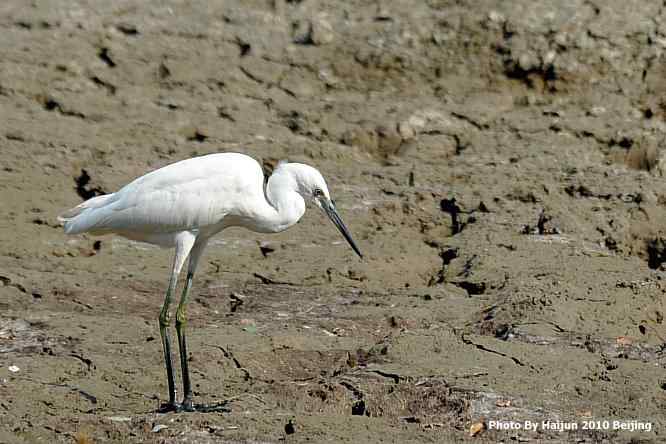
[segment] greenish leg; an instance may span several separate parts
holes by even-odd
[[[185,332],[186,322],[186,306],[189,292],[192,286],[193,274],[192,269],[187,273],[187,278],[176,314],[176,328],[179,346],[184,395],[182,406],[184,410],[190,411],[194,411],[193,401],[193,397],[189,372],[188,363],[188,358]]]
[[[160,319],[161,332],[164,331],[163,340],[167,365],[167,375],[169,379],[170,403],[167,407],[167,411],[229,412],[226,402],[212,405],[198,404],[193,404],[193,395],[188,365],[188,358],[185,329],[186,325],[186,309],[189,292],[192,286],[193,278],[199,260],[207,243],[207,239],[200,240],[195,243],[195,236],[185,238],[182,247],[177,246],[174,268],[167,298]],[[186,280],[181,298],[176,313],[176,325],[183,382],[184,397],[182,404],[177,404],[175,400],[175,385],[168,338],[165,333],[169,321],[168,316],[168,306],[171,300],[171,296],[175,290],[175,285],[178,274],[188,254],[190,258],[189,266]]]
[[[169,326],[171,318],[169,310],[173,295],[175,292],[179,273],[194,244],[195,236],[188,232],[183,232],[178,235],[176,239],[175,252],[173,265],[168,287],[165,298],[159,318],[160,333],[162,341],[166,369],[169,394],[169,403],[161,407],[159,411],[165,412],[170,411],[178,411],[182,408],[176,401],[175,375],[174,374],[169,333]]]
[[[164,353],[165,363],[167,374],[169,397],[169,405],[175,408],[176,402],[175,376],[174,375],[169,334],[168,333],[168,329],[170,322],[170,316],[169,307],[171,302],[173,290],[171,285],[169,285],[161,312],[159,318],[160,332]]]

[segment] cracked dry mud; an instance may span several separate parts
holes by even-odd
[[[0,245],[0,443],[58,442],[436,442],[522,440],[545,442],[664,442],[666,402],[664,299],[666,248],[666,196],[664,144],[666,109],[666,8],[657,1],[348,1],[32,1],[6,0],[0,3]],[[340,210],[367,258],[359,262],[320,213],[311,210],[295,228],[274,237],[230,229],[211,244],[196,282],[189,310],[191,370],[198,402],[230,401],[230,414],[154,414],[166,391],[157,321],[171,253],[117,238],[64,237],[55,214],[87,197],[114,190],[146,171],[186,157],[218,151],[243,151],[261,160],[268,170],[281,158],[315,164],[326,176]],[[539,420],[634,419],[653,422],[651,433],[604,430],[565,432],[486,431],[469,438],[470,425],[493,419]]]

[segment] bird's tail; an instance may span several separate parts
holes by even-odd
[[[56,218],[64,225],[65,233],[68,234],[77,234],[87,231],[93,224],[91,223],[93,218],[88,217],[89,210],[97,209],[105,206],[113,199],[114,193],[94,197],[83,202],[75,207],[65,211]]]

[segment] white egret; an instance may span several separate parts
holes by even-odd
[[[176,162],[140,177],[114,193],[94,197],[58,216],[67,234],[89,233],[95,235],[114,233],[130,239],[166,247],[175,247],[175,254],[165,299],[159,318],[159,323],[168,381],[169,401],[161,410],[168,411],[211,411],[215,406],[194,405],[188,367],[185,331],[187,298],[196,268],[209,239],[225,228],[238,226],[262,233],[280,232],[294,225],[304,214],[307,200],[324,211],[358,255],[362,257],[361,253],[336,210],[324,179],[318,170],[305,164],[281,162],[265,184],[261,166],[253,158],[237,153],[217,153]],[[168,327],[170,323],[170,305],[176,288],[178,276],[189,255],[189,267],[181,298],[176,313],[176,326],[182,373],[184,396],[182,403],[177,403]]]

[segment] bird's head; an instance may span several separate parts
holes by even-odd
[[[345,225],[337,211],[334,203],[331,198],[327,184],[320,172],[316,169],[308,165],[297,163],[282,163],[277,167],[287,169],[296,183],[296,189],[306,202],[311,202],[322,210],[329,218],[348,242],[353,250],[362,258],[362,254],[353,239],[350,232]]]

